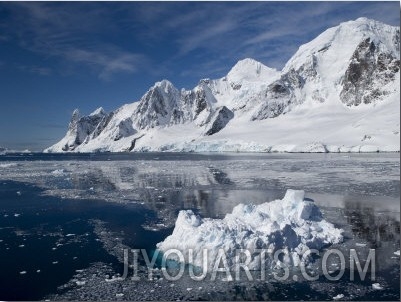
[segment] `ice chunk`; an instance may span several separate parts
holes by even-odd
[[[291,266],[299,266],[301,258],[306,249],[320,249],[326,245],[341,242],[343,238],[341,229],[336,228],[330,223],[323,219],[320,210],[312,200],[304,199],[304,191],[288,190],[283,199],[256,205],[239,204],[223,219],[202,218],[189,210],[180,211],[178,215],[172,235],[168,236],[164,241],[157,244],[158,249],[165,252],[171,249],[177,249],[183,253],[185,262],[202,268],[204,250],[207,250],[207,260],[208,269],[212,269],[215,261],[218,257],[219,249],[223,249],[227,258],[228,265],[233,269],[238,263],[242,263],[236,254],[241,248],[250,252],[250,269],[261,269],[260,254],[256,253],[258,249],[264,249],[271,252],[264,265],[271,268],[284,263]],[[273,253],[278,250],[282,250],[284,255],[278,262],[273,259]],[[170,253],[169,258],[175,260],[179,259],[176,254]],[[193,258],[189,258],[189,250],[193,251]],[[308,259],[303,259],[308,263]]]
[[[110,278],[106,278],[105,281],[107,282],[111,282],[122,281],[125,279],[121,277],[119,277],[113,276],[113,277],[109,279]]]
[[[383,287],[378,283],[373,283],[372,286],[373,289],[376,290],[383,290]]]
[[[17,163],[6,163],[4,164],[0,164],[0,168],[5,168],[14,167],[18,165]]]
[[[290,201],[297,202],[301,202],[304,200],[304,196],[305,194],[303,190],[296,190],[288,189],[286,192],[285,197],[284,195],[283,201],[292,202]]]
[[[63,169],[57,169],[53,171],[50,173],[56,176],[59,176],[64,174],[65,172],[65,170]]]
[[[337,300],[345,298],[344,297],[344,295],[343,294],[340,294],[336,295],[334,298],[333,296],[333,300]]]

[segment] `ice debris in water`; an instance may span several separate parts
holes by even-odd
[[[373,283],[372,286],[373,289],[376,290],[383,290],[383,287],[379,284],[381,283]]]
[[[57,169],[53,171],[50,173],[56,176],[59,176],[64,174],[65,172],[65,170],[63,169]]]
[[[344,294],[340,294],[336,295],[334,298],[333,296],[333,300],[337,300],[342,299],[344,298]]]
[[[332,224],[323,219],[321,211],[311,199],[304,199],[304,191],[288,189],[282,200],[277,200],[258,205],[246,204],[239,204],[223,219],[202,218],[189,210],[183,210],[179,212],[172,235],[168,236],[164,241],[157,244],[157,248],[163,252],[173,249],[178,249],[184,256],[185,262],[203,268],[203,250],[207,249],[207,268],[212,269],[219,256],[219,249],[223,249],[227,259],[228,265],[231,269],[243,261],[236,254],[238,250],[243,249],[249,251],[251,258],[248,268],[256,270],[261,269],[260,249],[267,250],[265,266],[271,268],[285,264],[289,266],[298,266],[304,252],[309,249],[320,249],[324,246],[343,241],[342,229],[337,228]],[[284,256],[278,261],[274,261],[273,256],[277,250],[283,250]],[[168,258],[178,261],[178,256],[174,253],[169,253]],[[306,256],[304,260],[306,265],[310,259]],[[189,257],[189,250],[192,250],[193,256]]]

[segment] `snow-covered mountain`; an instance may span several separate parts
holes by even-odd
[[[365,18],[360,18],[329,29],[307,44],[303,44],[280,72],[252,59],[245,59],[238,62],[225,77],[216,80],[202,79],[193,90],[178,90],[167,79],[157,83],[147,91],[139,101],[125,105],[110,113],[100,108],[89,115],[81,117],[78,110],[74,111],[66,136],[53,146],[47,148],[44,152],[141,151],[197,151],[332,152],[357,152],[400,151],[400,28]]]

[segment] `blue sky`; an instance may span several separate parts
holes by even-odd
[[[168,78],[178,88],[193,88],[201,78],[218,78],[224,76],[238,60],[248,57],[254,58],[268,66],[280,69],[302,43],[306,43],[328,28],[362,16],[399,26],[400,22],[400,2],[378,2],[0,2],[0,146],[16,149],[40,150],[58,141],[65,133],[72,111],[78,107],[83,114],[88,114],[100,106],[110,112],[125,103],[136,101],[157,81]]]

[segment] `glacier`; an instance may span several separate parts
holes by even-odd
[[[257,205],[247,204],[239,204],[223,219],[202,218],[190,210],[183,210],[179,212],[173,233],[163,241],[157,244],[157,248],[163,252],[175,249],[181,252],[186,263],[208,270],[213,270],[215,262],[219,255],[219,250],[223,249],[226,256],[227,266],[232,269],[240,264],[242,260],[236,255],[239,250],[248,251],[250,256],[248,268],[252,270],[271,269],[285,265],[290,266],[299,266],[302,260],[304,265],[310,261],[310,257],[303,256],[310,248],[319,250],[325,246],[342,242],[343,238],[342,231],[329,222],[323,219],[322,213],[312,200],[304,198],[304,191],[288,189],[283,199]],[[281,259],[274,259],[274,254],[278,251],[284,255]],[[176,254],[170,253],[168,257],[174,260],[179,260]],[[265,255],[261,255],[260,250],[268,251]],[[207,261],[205,266],[203,261],[204,256]],[[203,255],[206,249],[207,258]],[[265,257],[263,261],[263,268],[261,257]],[[189,257],[189,250],[193,252]]]
[[[242,59],[221,79],[201,79],[196,87],[190,90],[178,89],[168,80],[159,81],[147,91],[139,101],[124,105],[108,114],[101,107],[87,116],[81,116],[78,110],[74,111],[65,137],[44,152],[128,152],[135,151],[208,152],[379,152],[400,152],[400,28],[365,18],[359,18],[328,29],[311,41],[301,46],[280,71],[266,66],[250,58]]]

